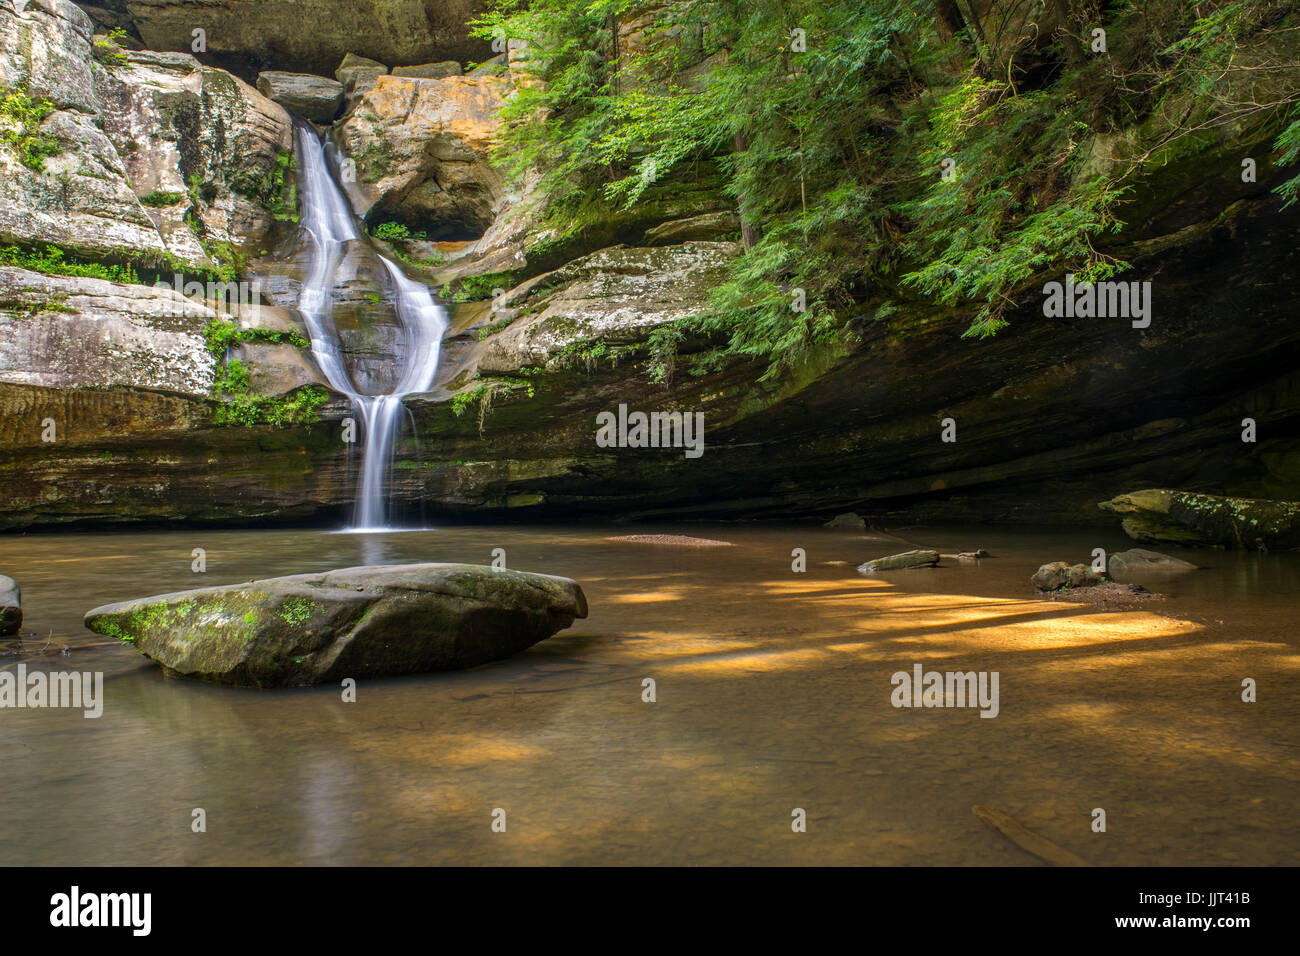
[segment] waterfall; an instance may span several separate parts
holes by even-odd
[[[387,490],[403,397],[431,389],[438,367],[442,338],[448,324],[447,314],[423,285],[408,278],[393,261],[380,256],[394,289],[397,315],[402,327],[402,350],[391,359],[400,365],[400,378],[388,394],[363,394],[354,384],[346,366],[332,315],[334,280],[347,243],[361,240],[348,202],[332,174],[321,138],[308,125],[299,123],[295,131],[301,186],[301,227],[312,249],[298,307],[307,325],[313,355],[331,387],[350,398],[360,412],[366,436],[357,490],[352,530],[369,531],[389,529]]]

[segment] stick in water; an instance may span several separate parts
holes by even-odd
[[[1052,865],[1061,866],[1091,866],[1088,862],[1026,828],[1005,812],[992,807],[976,805],[972,807],[973,814],[981,821],[997,830],[1021,848]]]

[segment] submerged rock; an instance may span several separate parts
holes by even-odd
[[[1109,560],[1109,568],[1112,573],[1130,574],[1153,573],[1183,573],[1198,570],[1198,566],[1184,560],[1144,549],[1131,549],[1112,555]]]
[[[1050,593],[1049,598],[1054,600],[1059,599],[1073,602],[1090,604],[1106,608],[1125,608],[1140,602],[1155,599],[1163,599],[1163,595],[1154,593],[1137,584],[1120,584],[1109,580],[1093,585],[1063,589]]]
[[[858,572],[873,573],[878,571],[908,569],[932,567],[938,564],[940,556],[937,551],[925,549],[920,549],[870,560],[858,566]]]
[[[606,540],[680,547],[730,547],[733,543],[720,540],[677,535],[651,534],[638,534],[632,535],[611,537]]]
[[[17,581],[5,575],[0,575],[0,637],[15,634],[21,626],[22,620],[20,601],[20,588]]]
[[[1221,546],[1254,550],[1300,546],[1300,502],[1276,500],[1226,497],[1163,489],[1145,489],[1120,495],[1097,505],[1102,510],[1123,516],[1122,528],[1130,537],[1142,542]]]
[[[845,513],[836,516],[829,521],[824,523],[824,527],[836,530],[853,530],[860,531],[865,530],[866,525],[865,519],[855,513]]]
[[[166,594],[95,608],[84,618],[88,629],[132,644],[146,656],[162,665],[166,675],[228,685],[256,687],[304,686],[343,679],[461,669],[500,659],[528,648],[587,615],[587,603],[580,586],[572,579],[471,565],[437,564],[359,567]]]
[[[1076,588],[1091,587],[1107,582],[1106,575],[1084,564],[1071,565],[1066,562],[1060,561],[1042,565],[1031,577],[1031,582],[1037,590],[1047,592],[1054,591],[1065,588]]]

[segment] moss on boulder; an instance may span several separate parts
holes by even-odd
[[[173,593],[95,608],[85,616],[88,629],[126,642],[161,665],[169,676],[235,686],[260,687],[303,686],[354,678],[461,669],[496,660],[528,648],[588,614],[581,586],[567,578],[459,564],[422,564],[395,566],[367,566]]]

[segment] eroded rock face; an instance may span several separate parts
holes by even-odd
[[[331,123],[337,115],[343,99],[344,87],[342,83],[322,76],[280,71],[264,71],[257,76],[257,88],[260,93],[292,112],[318,123]]]
[[[57,141],[58,152],[33,165],[24,164],[14,147],[0,143],[0,244],[50,243],[96,255],[162,254],[167,247],[127,181],[126,169],[112,144],[96,123],[99,104],[93,75],[105,68],[91,62],[91,20],[68,0],[32,0],[19,15],[10,3],[0,7],[0,86],[29,96],[33,102],[47,101],[55,107],[36,132]]]
[[[127,62],[116,69],[98,71],[95,84],[103,105],[101,123],[122,159],[137,196],[152,199],[146,210],[172,253],[187,261],[206,262],[207,256],[186,216],[200,220],[206,241],[259,250],[277,223],[294,216],[294,182],[292,158],[292,124],[286,110],[227,72],[203,66],[189,53],[125,52]]]
[[[13,148],[0,145],[0,244],[55,245],[91,258],[161,263],[168,254],[194,267],[210,264],[196,230],[208,241],[241,247],[261,244],[277,217],[292,218],[292,197],[285,203],[286,170],[291,191],[291,125],[286,112],[225,71],[204,67],[188,54],[120,51],[121,62],[95,62],[91,55],[91,23],[84,13],[66,0],[38,0],[16,15],[7,4],[0,7],[0,85],[56,107],[38,129],[58,142],[58,151],[38,164],[24,164]]]
[[[111,283],[105,280],[42,275],[18,268],[0,267],[0,387],[7,383],[61,389],[141,388],[205,398],[213,386],[216,359],[205,347],[203,330],[219,313],[166,288]]]
[[[498,127],[497,113],[504,103],[508,82],[494,76],[455,76],[433,79],[380,75],[337,128],[336,137],[342,151],[356,163],[356,182],[348,189],[355,212],[371,219],[395,219],[430,231],[434,238],[478,237],[492,222],[502,191],[502,174],[491,165],[490,152]]]
[[[520,652],[588,615],[582,587],[568,578],[459,564],[422,564],[397,566],[367,566],[174,593],[96,608],[85,616],[88,629],[129,642],[172,676],[228,685],[269,688],[472,667]]]
[[[89,0],[83,4],[102,24],[123,26],[138,33],[147,49],[190,51],[195,28],[205,30],[207,52],[214,57],[259,69],[268,68],[328,74],[349,51],[390,64],[411,64],[446,58],[481,60],[491,53],[486,42],[469,38],[468,22],[487,7],[483,0],[223,0],[217,3],[200,0]]]
[[[548,365],[575,345],[599,339],[614,347],[640,340],[653,327],[702,311],[712,289],[724,279],[728,265],[739,252],[739,244],[726,242],[693,242],[672,246],[649,248],[616,247],[592,253],[551,272],[532,278],[506,293],[487,322],[502,323],[514,319],[505,329],[482,340],[475,354],[479,374],[514,372],[525,366]]]

